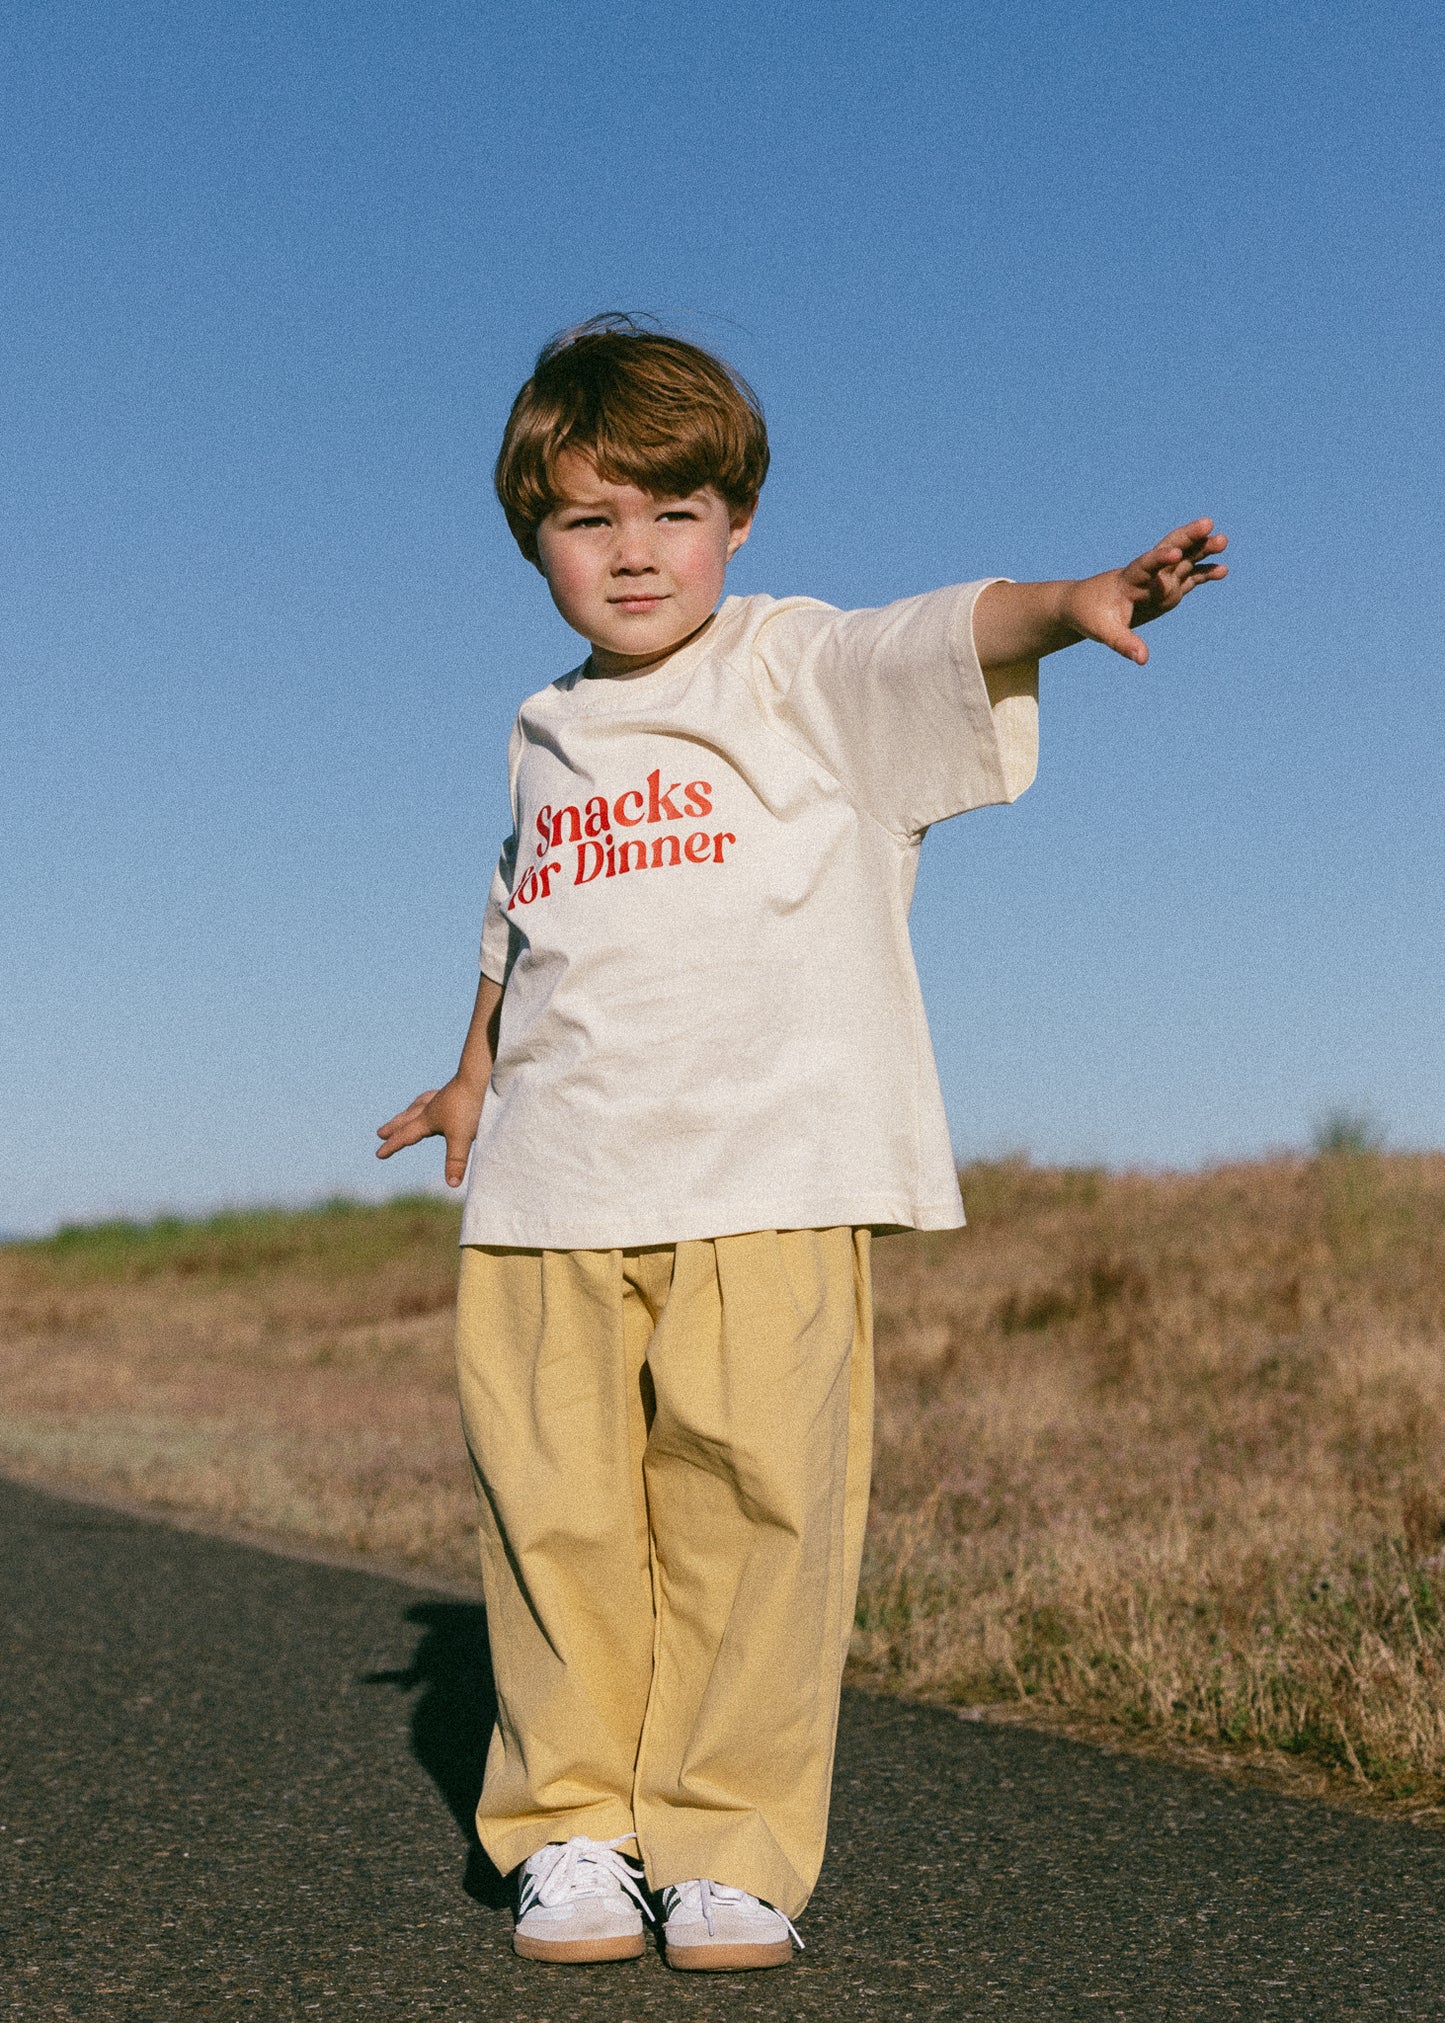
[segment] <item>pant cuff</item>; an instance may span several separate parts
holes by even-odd
[[[817,1873],[805,1878],[783,1854],[771,1832],[756,1814],[740,1817],[701,1811],[691,1814],[668,1810],[661,1819],[642,1814],[637,1829],[648,1885],[655,1890],[698,1877],[743,1890],[770,1903],[790,1918],[800,1915],[812,1892]]]
[[[601,1804],[548,1814],[498,1820],[477,1816],[477,1833],[485,1852],[500,1872],[507,1874],[549,1842],[564,1841],[580,1834],[602,1842],[633,1835],[636,1830],[628,1810],[616,1800]]]

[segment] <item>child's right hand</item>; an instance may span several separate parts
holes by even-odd
[[[382,1142],[375,1156],[384,1160],[400,1149],[437,1134],[445,1139],[445,1184],[454,1188],[461,1185],[480,1118],[484,1094],[455,1077],[439,1090],[421,1092],[406,1108],[377,1129]]]

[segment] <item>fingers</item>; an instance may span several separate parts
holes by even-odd
[[[378,1128],[377,1135],[385,1138],[397,1128],[419,1117],[439,1091],[433,1090],[426,1090],[416,1097],[404,1109]]]
[[[1181,560],[1181,579],[1186,589],[1201,581],[1214,580],[1227,574],[1227,568],[1209,559],[1223,552],[1229,542],[1224,534],[1211,534],[1199,542],[1184,544]]]
[[[1228,544],[1227,536],[1213,531],[1214,522],[1205,516],[1172,531],[1129,566],[1128,574],[1136,581],[1169,570],[1177,570],[1182,580],[1193,577],[1196,572],[1214,568],[1207,559],[1224,551]]]
[[[397,1119],[393,1128],[383,1126],[378,1135],[382,1136],[384,1141],[377,1149],[376,1156],[383,1160],[396,1152],[420,1141],[431,1133],[429,1128],[420,1118],[403,1122]]]
[[[1145,665],[1149,657],[1148,647],[1128,626],[1120,624],[1101,627],[1093,632],[1092,637],[1098,642],[1139,666]]]
[[[471,1141],[465,1136],[448,1134],[446,1141],[446,1151],[444,1171],[445,1180],[448,1187],[455,1188],[461,1185],[465,1176]]]
[[[1227,547],[1227,536],[1213,532],[1213,522],[1204,517],[1175,530],[1122,572],[1126,592],[1134,602],[1131,625],[1140,626],[1176,608],[1186,594],[1203,583],[1219,580],[1229,573],[1226,567],[1212,559]]]
[[[472,1105],[454,1080],[443,1090],[424,1090],[404,1110],[377,1129],[382,1142],[375,1156],[384,1160],[400,1150],[437,1134],[445,1139],[444,1175],[448,1187],[460,1187],[465,1176],[471,1144],[476,1130],[480,1099]]]
[[[1213,533],[1214,523],[1209,517],[1202,517],[1172,530],[1159,541],[1151,555],[1167,548],[1177,551],[1176,557],[1208,551],[1215,552],[1227,545],[1227,537]]]
[[[1209,565],[1195,564],[1183,582],[1181,588],[1181,596],[1208,582],[1221,580],[1230,573],[1225,565]]]
[[[1202,516],[1171,531],[1164,539],[1169,542],[1184,547],[1195,545],[1213,534],[1214,523],[1211,517]]]
[[[424,1113],[438,1091],[428,1090],[419,1095],[403,1110],[378,1128],[377,1134],[383,1141],[375,1155],[384,1160],[395,1152],[432,1134],[433,1127],[426,1122]]]

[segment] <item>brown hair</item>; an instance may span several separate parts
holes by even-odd
[[[595,317],[549,340],[512,407],[493,477],[509,526],[525,556],[536,561],[536,529],[558,500],[555,474],[558,457],[570,450],[587,458],[606,482],[634,484],[659,496],[684,497],[709,484],[720,494],[735,521],[752,513],[768,470],[769,454],[763,411],[752,389],[729,365],[701,348],[623,315]]]

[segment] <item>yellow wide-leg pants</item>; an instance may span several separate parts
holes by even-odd
[[[463,1421],[479,1492],[482,1571],[499,1707],[476,1824],[484,1848],[505,1872],[550,1840],[635,1835],[652,1888],[698,1876],[745,1889],[795,1916],[811,1894],[823,1857],[842,1671],[852,1625],[868,1499],[872,1426],[872,1336],[868,1230],[844,1228],[744,1234],[630,1251],[462,1250],[457,1356]]]

